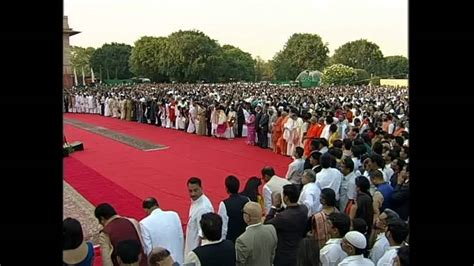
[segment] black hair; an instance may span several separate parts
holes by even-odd
[[[367,177],[363,176],[359,176],[355,178],[356,187],[359,187],[360,191],[365,193],[369,195],[370,195],[369,188],[370,190],[370,183]]]
[[[244,189],[241,193],[241,195],[248,197],[251,201],[256,202],[258,202],[258,194],[259,196],[258,188],[262,183],[260,178],[253,176],[247,181]]]
[[[79,221],[73,218],[66,218],[63,222],[63,250],[69,250],[78,248],[82,243],[84,238],[82,229],[81,225]]]
[[[318,152],[315,152],[311,153],[311,158],[315,159],[316,160],[320,163],[320,158],[321,160],[322,153]]]
[[[312,237],[306,237],[301,240],[301,241],[298,248],[297,255],[297,259],[296,266],[308,266],[319,265],[320,263],[320,252],[319,241],[316,239]]]
[[[293,203],[297,203],[299,198],[299,191],[298,187],[294,184],[288,184],[284,186],[283,187],[283,196],[287,196],[290,202]]]
[[[364,141],[362,138],[356,138],[354,141],[353,146],[362,145],[364,145],[365,142]]]
[[[385,166],[385,161],[381,155],[379,154],[372,153],[370,157],[369,157],[371,161],[377,165],[378,167],[383,169]]]
[[[329,145],[328,140],[327,140],[324,138],[320,138],[319,140],[321,144],[322,145],[324,146],[322,147],[328,147]]]
[[[333,141],[333,147],[341,149],[343,148],[343,141],[339,139],[337,139]]]
[[[264,167],[261,171],[261,174],[265,176],[269,176],[271,177],[275,175],[275,172],[273,168],[268,166]]]
[[[357,231],[365,235],[366,235],[368,231],[368,227],[366,222],[364,219],[360,218],[356,218],[352,220],[352,226],[354,231]]]
[[[225,181],[225,185],[229,193],[233,194],[238,193],[239,189],[240,183],[237,177],[233,176],[234,175],[230,175],[226,177]]]
[[[334,207],[336,206],[336,195],[333,189],[329,188],[325,188],[321,190],[321,192],[320,197],[322,198],[327,206]]]
[[[317,149],[319,149],[319,148],[321,144],[321,143],[319,139],[315,139],[313,140],[312,140],[310,145]]]
[[[329,125],[332,124],[334,121],[333,117],[329,115],[330,116],[327,116],[325,121],[327,122],[325,123]]]
[[[338,128],[337,125],[333,124],[331,124],[329,128],[329,132],[333,132],[331,133],[337,132]]]
[[[361,255],[365,254],[366,250],[367,249],[360,249],[356,247],[354,247],[355,253],[355,255]]]
[[[201,229],[204,236],[204,237],[210,241],[217,241],[221,239],[222,231],[222,219],[219,215],[215,213],[210,212],[202,215],[200,222]]]
[[[351,139],[347,138],[346,138],[342,141],[343,143],[344,149],[348,150],[352,150],[351,149],[353,145],[353,141]],[[335,145],[335,142],[334,143]]]
[[[141,250],[141,245],[139,241],[135,240],[123,240],[118,243],[116,249],[117,256],[119,257],[122,262],[126,264],[130,264],[135,263],[139,261],[139,257]]]
[[[153,207],[159,207],[158,201],[154,198],[153,197],[149,197],[144,200],[142,204],[142,208],[147,209],[149,209]]]
[[[320,164],[322,168],[329,168],[331,165],[331,156],[332,158],[331,154],[327,153],[326,153],[322,155],[320,159]]]
[[[297,147],[296,146],[295,151],[299,158],[302,158],[304,153],[304,148],[300,147]]]
[[[188,185],[191,184],[195,184],[199,186],[200,187],[202,187],[201,179],[197,177],[192,177],[188,179],[187,183]]]
[[[401,172],[402,169],[403,171],[403,167],[407,164],[406,163],[403,159],[399,158],[396,158],[397,162],[396,164],[397,164]]]
[[[333,147],[329,149],[328,152],[330,154],[334,157],[338,159],[341,159],[343,155],[343,151],[339,148],[335,147]]]
[[[354,157],[359,158],[366,152],[365,146],[362,144],[362,145],[360,144],[352,146],[351,150],[353,154]]]
[[[403,146],[404,141],[403,137],[399,136],[396,136],[395,139],[395,141],[400,147]]]
[[[399,154],[395,151],[392,150],[388,152],[388,157],[390,157],[390,161],[392,161],[398,158],[399,156]]]
[[[404,241],[405,241],[409,233],[408,226],[405,222],[400,219],[397,220],[392,222],[388,224],[387,228],[387,232],[390,232],[392,239],[396,242],[394,243],[400,244]]]
[[[333,226],[338,229],[339,233],[339,234],[342,238],[350,229],[351,221],[349,216],[343,213],[340,213],[334,212],[330,214],[329,214],[327,218],[329,220],[330,220]]]
[[[372,146],[372,149],[375,154],[377,154],[382,155],[383,151],[383,144],[379,141],[375,142]]]
[[[345,157],[342,161],[346,168],[350,169],[351,172],[355,171],[354,170],[354,166],[355,168],[354,162],[351,158],[347,157]]]
[[[103,218],[107,220],[108,219],[115,215],[117,215],[117,213],[113,207],[110,204],[106,203],[101,203],[103,204],[99,204],[95,209],[94,214],[97,219]]]

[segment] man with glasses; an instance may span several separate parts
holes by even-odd
[[[346,234],[342,240],[341,245],[342,249],[348,256],[337,265],[340,266],[351,266],[349,265],[356,266],[354,265],[361,266],[372,266],[376,265],[369,259],[362,257],[367,244],[365,236],[361,233],[356,231],[351,231]]]
[[[242,212],[243,219],[248,226],[246,227],[245,232],[236,239],[235,247],[236,253],[236,265],[272,266],[278,241],[276,231],[274,227],[270,225],[266,225],[262,224],[262,210],[260,205],[255,202],[249,202],[244,205]]]

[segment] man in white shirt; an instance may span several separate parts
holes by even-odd
[[[192,177],[187,181],[189,194],[192,200],[189,212],[189,220],[187,225],[186,234],[185,254],[187,254],[194,249],[200,245],[200,227],[199,223],[203,214],[215,211],[209,199],[203,193],[200,179],[196,177]]]
[[[346,157],[341,161],[340,170],[343,175],[341,183],[340,192],[339,210],[344,211],[347,206],[348,202],[354,203],[356,199],[357,195],[355,180],[357,176],[354,170],[354,162],[350,157]]]
[[[283,178],[276,176],[273,168],[268,166],[263,168],[261,172],[262,176],[262,178],[266,183],[263,188],[263,196],[264,202],[265,214],[268,214],[272,206],[272,194],[273,192],[277,192],[281,194],[283,199],[282,191],[283,193],[283,186],[291,183],[287,180]]]
[[[305,205],[308,209],[308,217],[311,217],[322,209],[320,202],[320,197],[321,191],[319,187],[315,184],[316,176],[313,170],[308,169],[304,171],[302,180],[302,184],[304,185],[298,200],[298,204]]]
[[[304,149],[301,147],[296,147],[295,150],[294,154],[294,158],[295,158],[293,162],[289,164],[288,170],[286,175],[286,179],[292,183],[295,184],[300,185],[302,181],[302,175],[303,173],[305,160],[302,158],[304,153]]]
[[[322,131],[320,136],[325,139],[328,140],[329,140],[330,135],[329,128],[332,123],[333,125],[334,120],[332,116],[327,116],[326,121],[325,119],[325,124],[326,124]]]
[[[392,223],[398,219],[399,219],[399,215],[392,210],[387,208],[378,216],[375,222],[374,231],[373,229],[369,241],[369,247],[372,247],[369,257],[376,265],[378,261],[382,256],[385,252],[390,246],[388,240],[385,236],[385,232],[389,223]]]
[[[397,252],[400,247],[407,237],[409,232],[407,224],[400,219],[396,221],[388,224],[387,229],[385,235],[389,242],[390,246],[385,252],[383,256],[379,260],[377,263],[377,266],[392,266],[394,261],[397,256]]]
[[[350,226],[351,222],[349,216],[343,213],[336,213],[334,212],[327,216],[328,232],[330,234],[330,238],[322,248],[320,251],[320,261],[323,266],[331,266],[338,265],[347,255],[342,249],[341,244],[343,236],[350,230]]]
[[[339,199],[339,192],[341,184],[342,179],[342,175],[340,171],[334,168],[330,168],[331,162],[331,156],[333,156],[328,153],[326,153],[321,156],[320,161],[322,169],[316,176],[316,183],[321,190],[325,188],[331,188],[335,192],[337,202]]]
[[[141,233],[144,244],[144,250],[146,255],[149,256],[154,248],[162,247],[168,250],[175,261],[181,264],[184,262],[183,254],[184,250],[184,237],[180,219],[177,213],[173,211],[164,211],[159,208],[159,204],[155,198],[150,197],[144,200],[142,206],[148,216],[140,221]]]
[[[356,231],[349,231],[343,238],[341,246],[345,253],[349,254],[345,259],[338,264],[338,266],[374,266],[375,264],[370,260],[363,257],[363,252],[367,245],[365,236],[361,233]]]

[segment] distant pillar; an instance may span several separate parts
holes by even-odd
[[[63,16],[63,87],[66,88],[70,88],[74,85],[73,80],[74,79],[73,75],[73,71],[71,65],[70,43],[69,40],[70,36],[76,35],[77,34],[81,32],[77,31],[73,31],[69,26],[68,22],[68,18],[67,16]]]

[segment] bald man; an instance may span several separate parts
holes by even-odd
[[[170,253],[167,249],[160,247],[156,247],[158,248],[154,248],[149,256],[148,261],[150,266],[172,266],[179,265],[179,263],[174,262],[174,261]]]
[[[246,230],[241,236],[237,238],[235,245],[236,253],[236,265],[257,266],[272,266],[278,241],[275,228],[271,225],[262,225],[262,210],[260,204],[253,202],[249,202],[244,205],[242,216],[247,225]]]

